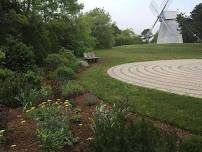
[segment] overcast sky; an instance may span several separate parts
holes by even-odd
[[[108,12],[109,12],[112,18],[112,20],[116,22],[119,27],[119,28],[123,29],[128,28],[133,28],[136,33],[140,34],[143,29],[148,28],[150,28],[154,22],[156,18],[155,17],[152,13],[149,7],[151,0],[78,0],[79,2],[84,4],[84,12],[90,10],[97,7],[102,8],[103,8]],[[190,13],[197,4],[202,3],[202,0],[173,0],[169,8],[169,10],[178,10],[178,12],[183,12],[189,15]],[[155,28],[155,32],[157,30],[159,25]],[[156,1],[160,1],[162,0],[158,0]]]

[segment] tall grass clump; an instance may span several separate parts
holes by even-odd
[[[94,133],[94,137],[91,143],[90,147],[90,151],[95,152],[139,152],[175,152],[177,148],[177,137],[161,131],[152,124],[151,122],[144,120],[129,121],[127,117],[128,109],[124,104],[119,104],[112,107],[113,108],[108,108],[104,105],[97,107],[95,115],[93,122],[92,127]]]

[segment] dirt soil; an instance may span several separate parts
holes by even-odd
[[[36,139],[36,131],[37,127],[35,122],[31,120],[26,119],[23,113],[21,108],[17,108],[19,109],[9,109],[8,116],[8,135],[7,133],[8,142],[6,146],[5,145],[4,150],[0,149],[0,152],[39,152],[40,150],[40,144]],[[90,124],[92,123],[93,113],[95,110],[96,105],[94,106],[86,106],[85,102],[84,101],[84,94],[83,96],[79,96],[74,99],[76,107],[81,109],[81,122],[79,123],[73,123],[71,126],[72,131],[75,137],[79,138],[79,142],[72,147],[66,147],[62,150],[59,151],[62,152],[85,152],[87,149],[91,139],[93,135],[91,129]],[[155,125],[165,131],[170,132],[175,132],[179,137],[189,136],[190,134],[189,132],[175,127],[165,123],[163,123],[157,120],[152,120],[149,118],[145,118],[151,120]],[[139,114],[135,113],[130,113],[129,115],[130,119],[139,119],[143,117]],[[97,104],[97,105],[101,103],[103,101],[99,100],[98,99]],[[12,145],[16,145],[15,147],[11,147]],[[108,106],[111,107],[111,105]]]

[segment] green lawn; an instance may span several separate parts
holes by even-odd
[[[202,99],[200,99],[172,94],[164,92],[148,89],[127,84],[114,79],[108,76],[106,72],[110,67],[124,63],[143,61],[159,60],[166,59],[183,59],[202,58],[202,44],[185,44],[181,45],[146,45],[126,46],[118,47],[108,50],[98,50],[97,53],[98,56],[102,57],[102,63],[94,65],[89,69],[81,74],[80,81],[86,88],[94,93],[100,98],[109,103],[114,103],[124,99],[128,98],[130,103],[131,109],[132,111],[137,112],[168,123],[176,126],[190,131],[195,134],[202,135]]]

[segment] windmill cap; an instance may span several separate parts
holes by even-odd
[[[165,19],[170,20],[178,18],[177,17],[177,11],[164,11],[164,15]]]

